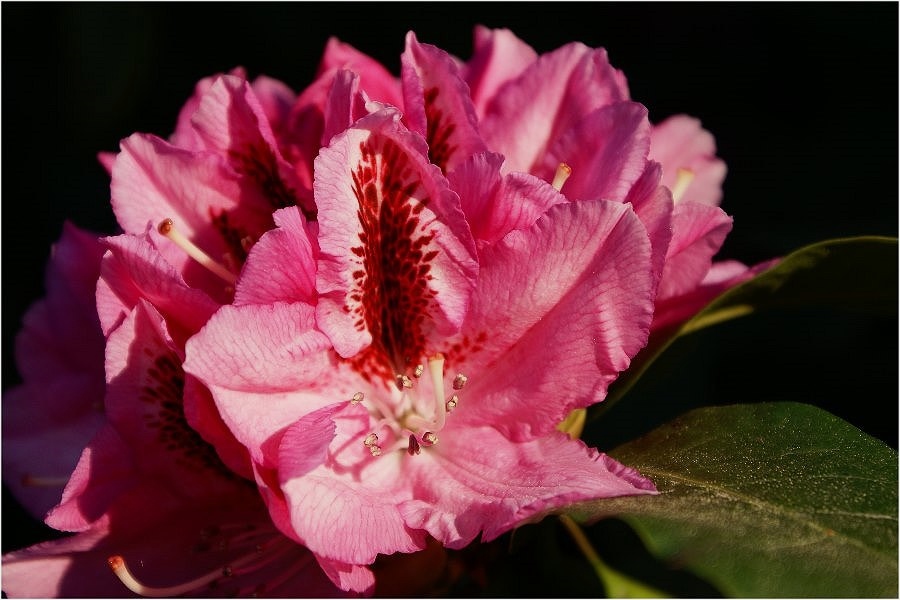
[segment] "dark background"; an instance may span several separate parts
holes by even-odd
[[[2,369],[4,390],[18,381],[11,345],[26,307],[42,295],[43,265],[65,219],[98,232],[114,232],[107,177],[95,158],[97,151],[117,149],[118,141],[136,131],[169,135],[178,112],[198,79],[242,64],[252,78],[261,73],[280,79],[298,91],[310,82],[328,35],[334,35],[376,58],[397,74],[406,30],[466,60],[470,55],[473,24],[509,28],[541,53],[573,40],[608,48],[611,63],[626,73],[633,98],[647,105],[654,122],[681,111],[699,117],[717,139],[719,154],[729,165],[723,205],[736,224],[719,257],[754,263],[827,238],[872,234],[896,236],[898,221],[898,5],[894,3],[528,3],[344,3],[60,4],[2,3]],[[658,411],[640,409],[641,420],[623,413],[603,447],[608,447],[693,405],[790,399],[820,405],[897,447],[897,315],[877,316],[838,310],[767,314],[724,326],[684,344],[654,371],[652,384],[636,391],[635,407],[666,406]],[[34,541],[43,532],[22,527],[17,505],[4,493],[3,551]],[[885,265],[884,287],[897,290],[897,264]]]

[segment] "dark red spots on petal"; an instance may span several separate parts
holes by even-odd
[[[455,364],[461,364],[483,350],[485,342],[487,341],[487,332],[481,332],[476,336],[472,337],[466,334],[462,339],[455,342],[443,353],[445,357],[445,371]]]
[[[280,208],[297,205],[303,213],[307,220],[316,220],[315,208],[300,200],[298,195],[282,177],[279,172],[277,158],[273,150],[267,145],[263,143],[247,145],[239,149],[233,149],[228,153],[232,164],[238,172],[250,178],[258,184],[273,211]]]
[[[372,346],[351,361],[355,368],[369,378],[393,379],[394,373],[401,372],[424,354],[425,336],[435,292],[429,285],[431,264],[439,254],[437,250],[427,248],[435,235],[422,223],[421,214],[428,199],[420,183],[418,172],[405,153],[396,143],[388,139],[370,138],[360,144],[361,160],[351,174],[358,206],[360,245],[350,249],[361,269],[352,270],[353,286],[348,295],[350,312],[357,317],[355,324],[361,331],[363,327],[373,336]]]
[[[248,234],[247,230],[234,223],[227,211],[216,211],[211,208],[209,212],[210,221],[214,229],[218,231],[224,242],[228,252],[223,258],[228,268],[235,272],[239,271],[246,260],[250,249],[255,242],[254,237]]]
[[[176,354],[170,350],[154,351],[146,347],[144,352],[151,360],[138,394],[139,401],[145,405],[143,413],[145,425],[155,432],[156,440],[160,447],[171,453],[176,463],[183,467],[193,470],[212,469],[228,477],[232,477],[231,472],[224,466],[212,446],[205,442],[187,423],[183,409],[184,371]]]
[[[445,118],[444,112],[437,107],[436,100],[439,95],[439,89],[435,86],[425,91],[424,102],[427,125],[426,139],[429,147],[429,158],[431,162],[439,167],[442,172],[446,172],[446,168],[450,158],[457,149],[456,145],[450,142],[457,126]]]

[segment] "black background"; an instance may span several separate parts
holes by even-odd
[[[466,60],[470,55],[473,24],[509,28],[541,53],[573,40],[607,48],[612,64],[626,73],[633,98],[647,106],[654,122],[681,111],[699,117],[715,137],[728,168],[723,206],[736,223],[719,257],[754,263],[827,238],[869,234],[897,236],[898,184],[898,5],[894,3],[476,3],[342,3],[58,4],[5,2],[2,6],[2,353],[4,390],[18,381],[11,346],[25,308],[42,294],[43,265],[65,219],[97,232],[114,232],[107,177],[95,158],[98,151],[117,149],[118,141],[136,131],[169,135],[178,111],[198,79],[242,64],[251,77],[264,74],[280,79],[298,91],[310,82],[327,37],[334,35],[376,58],[397,74],[406,30]],[[836,311],[801,314],[774,314],[724,326],[681,349],[686,358],[672,359],[655,371],[655,380],[640,393],[670,401],[654,420],[661,422],[689,405],[790,399],[822,406],[897,447],[897,319]],[[4,494],[3,550],[11,550],[43,534],[20,528],[18,507]],[[607,441],[609,447],[651,423],[624,416]],[[884,286],[897,289],[897,262],[885,268]]]

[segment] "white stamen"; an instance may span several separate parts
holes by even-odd
[[[560,163],[557,169],[552,182],[551,186],[559,192],[566,181],[572,175],[572,170],[570,166],[565,163]]]
[[[676,180],[671,189],[674,202],[678,203],[693,180],[695,175],[692,170],[684,168],[678,168],[677,171]]]
[[[374,457],[380,456],[382,453],[382,449],[380,446],[376,445],[371,445],[369,448],[371,455]]]
[[[365,397],[363,393],[361,392],[357,392],[352,396],[351,401],[351,403],[355,405],[359,404],[363,401]]]
[[[414,371],[414,374],[416,378],[421,377],[424,371],[424,365],[420,364],[418,365],[417,365]]]
[[[378,436],[374,433],[370,433],[364,440],[364,445],[367,447],[371,447],[377,444],[378,440]]]
[[[446,405],[446,410],[448,414],[457,407],[459,400],[458,395],[454,394],[447,400]]]
[[[433,426],[439,431],[444,427],[446,416],[446,403],[443,385],[443,374],[444,356],[438,353],[429,359],[428,363],[429,371],[432,381],[434,397],[435,402],[434,407]]]
[[[422,435],[422,443],[427,446],[432,446],[438,442],[438,438],[436,434],[432,432],[428,431]]]
[[[413,383],[409,376],[401,374],[397,374],[395,377],[398,389],[410,389],[413,387]]]
[[[167,218],[161,222],[158,227],[159,233],[167,237],[183,250],[193,259],[204,267],[230,284],[234,285],[237,279],[235,275],[222,265],[214,260],[207,254],[188,239],[176,229],[172,220]]]

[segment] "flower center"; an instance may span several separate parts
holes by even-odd
[[[447,399],[444,383],[444,357],[440,352],[428,359],[427,369],[430,381],[420,379],[426,370],[425,365],[418,365],[412,372],[412,376],[398,373],[395,378],[396,389],[387,400],[376,394],[367,399],[362,392],[358,392],[350,399],[353,404],[365,403],[376,422],[374,429],[363,440],[363,444],[374,457],[405,448],[410,456],[419,454],[422,447],[431,447],[439,442],[438,434],[445,428],[447,416],[458,406],[460,399],[458,394],[466,385],[468,378],[460,373],[455,375],[451,385],[454,392]]]
[[[198,538],[191,551],[191,562],[216,564],[214,568],[192,579],[172,585],[162,586],[148,585],[137,578],[121,555],[110,556],[107,562],[113,572],[130,591],[145,597],[171,597],[185,595],[194,595],[215,589],[218,595],[259,596],[278,588],[306,567],[312,558],[311,554],[305,553],[301,556],[291,556],[301,549],[289,539],[279,534],[271,525],[231,524],[200,529]],[[226,589],[229,580],[238,585],[237,589]],[[277,563],[283,563],[286,568],[277,568]]]

